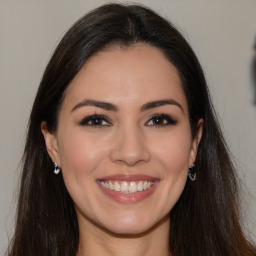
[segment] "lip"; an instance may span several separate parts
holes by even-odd
[[[125,174],[118,174],[116,175],[112,175],[104,177],[98,179],[96,180],[103,181],[110,180],[127,181],[127,182],[136,181],[144,180],[149,181],[155,181],[160,179],[158,178],[146,175],[140,174],[135,174],[131,175]]]
[[[144,200],[150,196],[155,190],[157,186],[160,181],[159,178],[151,177],[153,176],[144,175],[138,174],[140,175],[135,175],[117,174],[119,175],[114,175],[103,177],[97,179],[97,183],[104,194],[110,198],[120,203],[132,204],[140,202]],[[102,181],[107,181],[105,180],[120,181],[125,181],[129,182],[134,181],[147,181],[154,182],[154,183],[149,189],[132,193],[122,193],[112,190],[104,188],[100,183]]]

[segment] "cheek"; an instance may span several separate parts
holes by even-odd
[[[87,175],[93,171],[97,166],[100,162],[104,154],[104,150],[103,145],[99,145],[99,141],[84,135],[82,132],[68,132],[67,135],[62,135],[62,138],[65,138],[59,146],[59,151],[61,164],[64,174],[68,173],[71,175]]]
[[[66,126],[66,130],[61,133],[60,132],[61,138],[59,142],[59,152],[63,176],[66,187],[70,195],[74,202],[77,207],[83,209],[83,213],[84,212],[92,211],[89,209],[95,209],[94,202],[98,200],[96,200],[96,196],[92,191],[98,186],[95,181],[95,176],[97,173],[96,169],[99,167],[106,155],[106,145],[104,149],[103,141],[91,136],[86,135],[83,131],[79,131],[75,129],[69,129],[68,130]]]
[[[160,163],[165,170],[165,175],[176,177],[179,177],[179,174],[183,175],[183,173],[186,173],[188,168],[190,152],[191,144],[191,137],[188,135],[191,133],[182,132],[172,134],[166,137],[161,140],[161,144],[158,142],[161,146],[155,147],[155,153]]]

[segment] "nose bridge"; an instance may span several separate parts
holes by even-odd
[[[111,153],[111,157],[113,161],[121,162],[130,166],[132,166],[140,162],[147,161],[151,158],[148,150],[142,128],[134,123],[131,123],[126,125],[122,125],[117,129],[114,143],[114,147]]]

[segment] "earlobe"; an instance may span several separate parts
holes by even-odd
[[[189,166],[193,165],[196,160],[197,153],[198,147],[202,137],[203,131],[203,123],[204,123],[203,119],[199,119],[197,126],[197,133],[195,137],[192,142],[191,147]]]
[[[47,128],[47,124],[44,120],[41,124],[41,131],[44,137],[45,143],[47,150],[47,151],[53,162],[55,162],[60,166],[59,154],[57,140],[56,135],[52,133],[51,134]]]

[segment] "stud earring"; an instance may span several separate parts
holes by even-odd
[[[59,174],[60,170],[60,168],[58,168],[58,166],[56,162],[53,163],[54,168],[54,172],[56,175]]]
[[[188,177],[189,177],[191,181],[195,181],[196,179],[196,171],[192,169],[196,166],[195,165],[194,162],[189,168]]]

